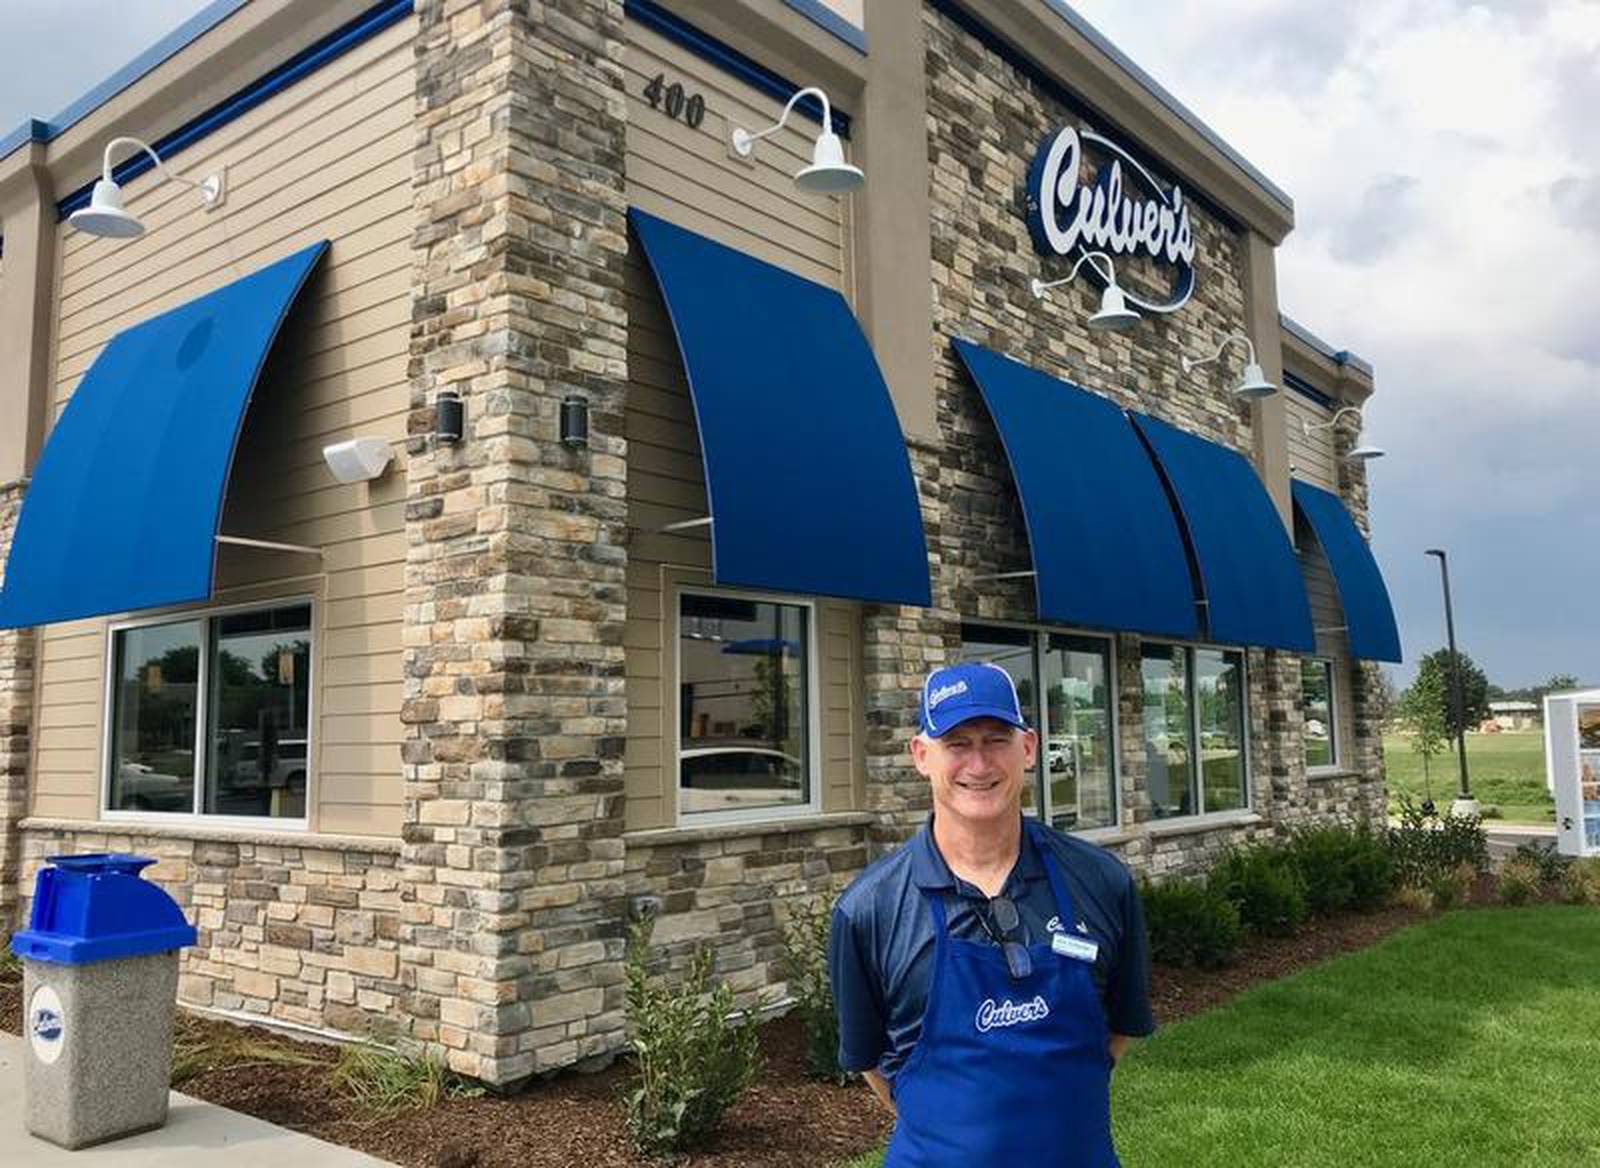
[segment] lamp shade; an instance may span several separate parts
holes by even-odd
[[[1251,361],[1245,367],[1239,384],[1234,387],[1233,396],[1240,401],[1252,401],[1272,396],[1277,391],[1277,387],[1265,378],[1263,369],[1257,362]]]
[[[1102,294],[1100,308],[1088,319],[1087,324],[1090,329],[1098,331],[1127,331],[1140,319],[1139,314],[1127,306],[1123,291],[1115,282],[1107,285]]]
[[[1363,431],[1358,431],[1354,445],[1346,456],[1347,460],[1364,462],[1384,456],[1386,451],[1372,442],[1365,435]]]
[[[143,224],[124,208],[120,187],[113,181],[103,178],[95,182],[89,206],[73,212],[69,217],[69,222],[74,228],[95,236],[109,238],[135,238],[144,232]]]
[[[796,184],[805,192],[839,194],[852,192],[861,188],[865,181],[863,171],[845,161],[842,143],[838,135],[830,129],[819,134],[814,147],[812,164],[795,173]]]

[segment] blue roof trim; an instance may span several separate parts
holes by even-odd
[[[624,0],[625,17],[635,20],[717,67],[785,104],[801,87],[755,61],[731,46],[706,33],[653,0]],[[851,118],[834,103],[831,110],[835,132],[842,138],[850,138]],[[796,104],[796,110],[820,125],[822,117],[821,103],[809,96]]]
[[[323,241],[116,335],[96,357],[50,433],[23,501],[0,595],[0,628],[22,627],[205,600],[214,586],[216,542],[234,454],[254,390],[284,319],[329,244]]]
[[[152,144],[165,162],[205,138],[411,14],[414,0],[386,0],[284,62],[251,84]],[[113,169],[113,178],[122,185],[154,168],[148,156],[141,152]],[[62,199],[56,206],[61,219],[89,203],[93,180]]]
[[[848,304],[838,292],[634,208],[629,222],[662,295],[685,370],[700,440],[712,539],[713,578],[718,582],[805,595],[825,595],[927,607],[932,599],[919,493],[899,422],[878,364]]]
[[[1350,366],[1370,376],[1374,373],[1373,366],[1367,361],[1349,350],[1336,350],[1329,344],[1314,334],[1308,329],[1281,312],[1279,318],[1281,328],[1288,332],[1313,349],[1337,364]]]
[[[48,142],[51,137],[51,127],[46,122],[36,119],[28,119],[14,131],[0,139],[0,159],[3,159],[20,147],[32,142]]]
[[[1283,375],[1284,387],[1310,400],[1323,408],[1331,410],[1337,408],[1337,402],[1334,398],[1288,370],[1284,370]]]
[[[1300,480],[1290,482],[1294,506],[1312,527],[1328,561],[1345,615],[1346,632],[1352,655],[1361,659],[1401,663],[1402,655],[1396,620],[1384,580],[1369,545],[1338,496]]]
[[[951,345],[980,392],[999,433],[1021,501],[1033,565],[1038,617],[1049,622],[1187,638],[1198,632],[1195,598],[1181,532],[1161,481],[1121,408],[1116,403],[968,341],[957,339]]]
[[[1287,210],[1294,211],[1293,199],[1236,151],[1222,138],[1063,0],[1043,0],[1048,6],[1138,82],[1153,96],[1273,196]]]
[[[1282,520],[1253,466],[1240,453],[1143,414],[1132,419],[1168,480],[1197,565],[1206,605],[1207,637],[1216,642],[1311,652],[1315,647],[1314,629],[1304,583],[1290,538]]]
[[[865,31],[817,0],[782,0],[785,4],[861,53],[865,55],[869,49]]]

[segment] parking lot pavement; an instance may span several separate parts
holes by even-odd
[[[7,1168],[209,1168],[224,1163],[231,1168],[385,1168],[388,1163],[359,1152],[327,1143],[173,1092],[167,1125],[157,1131],[70,1152],[26,1133],[24,1117],[24,1061],[30,1056],[23,1039],[0,1032],[0,1163]]]

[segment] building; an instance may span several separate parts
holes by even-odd
[[[1486,721],[1485,730],[1491,723],[1496,731],[1526,731],[1540,729],[1539,705],[1529,701],[1508,700],[1488,702],[1490,717]]]
[[[1370,661],[1398,657],[1393,614],[1364,538],[1368,480],[1354,449],[1373,370],[1282,316],[1273,249],[1293,226],[1292,201],[1061,3],[571,0],[522,7],[499,0],[222,0],[61,116],[0,139],[0,552],[0,913],[16,920],[44,857],[65,851],[140,850],[200,926],[179,992],[194,1007],[353,1034],[381,1017],[442,1048],[456,1069],[502,1084],[620,1048],[623,934],[631,914],[657,910],[656,938],[676,962],[707,941],[742,994],[775,986],[783,902],[830,891],[924,819],[928,794],[906,757],[926,670],[966,654],[1012,668],[1045,739],[1033,808],[1155,876],[1201,869],[1220,849],[1316,820],[1381,815],[1384,784]],[[71,228],[114,137],[147,141],[186,180],[223,179],[215,206],[123,146],[110,162],[141,237],[100,239]],[[848,197],[801,190],[825,118],[867,185]],[[780,130],[740,157],[732,131],[760,131],[812,85]],[[1081,238],[1110,251],[1063,284],[1078,256]],[[1282,386],[1268,397],[1235,394],[1240,379]]]

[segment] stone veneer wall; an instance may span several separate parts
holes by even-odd
[[[27,903],[36,873],[50,855],[126,851],[158,858],[144,874],[176,899],[199,932],[196,945],[181,954],[179,1000],[186,1005],[251,1014],[269,1020],[364,1035],[377,1024],[393,1023],[400,1000],[398,845],[384,841],[328,837],[314,846],[270,841],[267,833],[253,840],[206,840],[204,830],[128,826],[127,830],[78,829],[68,821],[51,821],[26,829],[22,892]]]
[[[35,633],[32,629],[0,630],[0,945],[5,942],[18,921],[23,842],[18,825],[27,812],[34,692]],[[25,480],[0,486],[0,584],[27,482]]]
[[[612,1050],[619,1044],[624,924],[622,816],[625,451],[621,424],[626,376],[623,34],[622,0],[553,0],[532,7],[509,0],[425,0],[418,4],[414,304],[411,358],[413,456],[408,467],[401,956],[402,1005],[416,1039],[441,1045],[452,1068],[500,1085]],[[448,388],[465,399],[466,435],[456,448],[428,444],[435,394]],[[569,451],[557,442],[558,403],[573,392],[591,403],[589,450]]]

